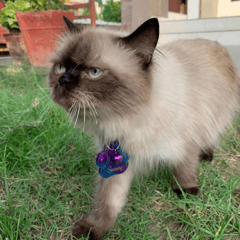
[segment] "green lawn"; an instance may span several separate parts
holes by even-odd
[[[27,240],[37,239],[46,240],[67,239],[70,235],[74,221],[91,211],[92,201],[94,190],[94,180],[96,173],[94,149],[92,137],[73,128],[65,112],[51,101],[47,89],[46,70],[24,65],[0,68],[0,240]],[[204,162],[199,165],[199,182],[201,186],[198,196],[186,195],[181,199],[171,190],[171,174],[165,169],[153,172],[149,177],[135,179],[130,192],[127,204],[114,226],[104,239],[134,240],[151,239],[205,239],[224,239],[228,240],[240,239],[240,116],[234,119],[233,127],[229,128],[222,138],[221,146],[217,149],[212,163]]]

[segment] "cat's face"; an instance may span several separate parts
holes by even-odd
[[[89,108],[96,108],[100,118],[112,114],[127,114],[136,110],[137,106],[148,103],[151,87],[151,80],[148,73],[151,62],[151,57],[157,42],[158,34],[158,27],[151,24],[141,27],[129,37],[122,37],[118,34],[98,29],[77,29],[69,20],[65,18],[69,31],[64,34],[61,38],[53,60],[53,65],[49,75],[49,86],[51,90],[51,96],[53,100],[68,110],[74,105],[78,107],[85,108],[88,114]],[[157,25],[159,24],[153,21]]]

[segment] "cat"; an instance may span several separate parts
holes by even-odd
[[[181,189],[191,194],[197,194],[199,187],[196,181],[196,168],[200,156],[211,159],[213,155],[213,151],[219,142],[219,136],[230,123],[239,108],[240,100],[240,80],[233,62],[226,48],[216,42],[202,39],[190,40],[179,40],[169,43],[164,46],[157,46],[159,38],[159,21],[155,18],[151,18],[129,35],[97,28],[78,28],[71,21],[64,17],[68,29],[64,35],[60,37],[59,43],[52,61],[53,65],[49,74],[49,85],[52,99],[76,117],[73,121],[78,128],[82,127],[94,135],[96,151],[101,152],[108,144],[117,142],[123,151],[129,155],[128,167],[125,172],[106,178],[97,175],[97,188],[93,212],[79,220],[75,223],[72,233],[75,237],[86,236],[90,233],[90,239],[95,240],[101,239],[112,226],[124,206],[129,188],[133,177],[139,173],[146,173],[158,165],[167,165],[173,172],[174,178],[172,186],[174,191],[180,195]]]

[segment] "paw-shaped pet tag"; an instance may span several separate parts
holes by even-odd
[[[104,178],[108,178],[114,175],[119,174],[125,172],[128,166],[128,162],[127,162],[129,158],[127,153],[124,153],[120,147],[118,142],[114,142],[109,145],[109,147],[105,146],[103,151],[98,154],[96,160],[96,164],[98,165],[99,169],[99,174]]]

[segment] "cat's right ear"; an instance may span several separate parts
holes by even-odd
[[[131,34],[128,36],[121,39],[122,43],[126,46],[134,51],[142,60],[144,65],[146,66],[151,62],[152,56],[158,42],[159,34],[159,23],[157,18],[151,18],[145,22]]]
[[[79,28],[74,24],[67,18],[64,16],[63,17],[63,18],[66,24],[69,31],[73,33],[76,32],[80,32],[81,30],[81,28]]]

